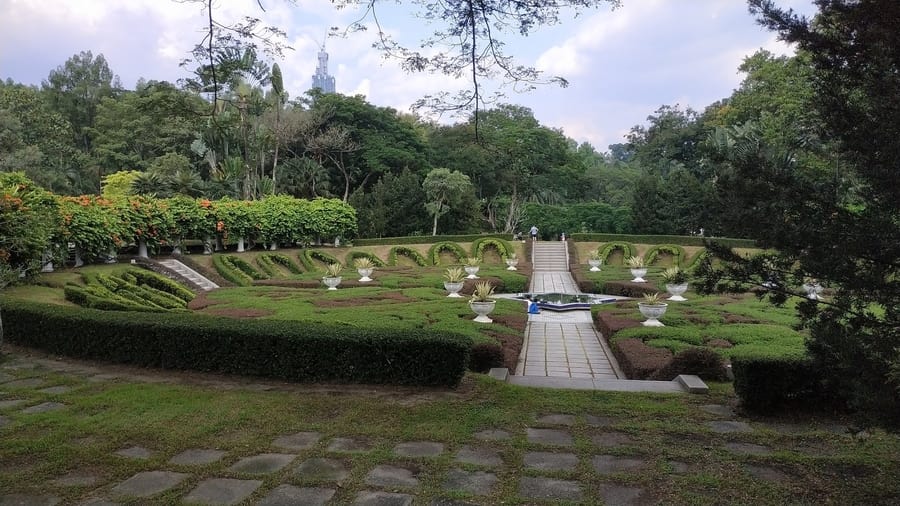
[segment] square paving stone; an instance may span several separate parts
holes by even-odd
[[[406,468],[388,465],[378,465],[366,475],[365,483],[369,485],[383,487],[406,487],[411,488],[419,486],[419,482],[414,471]]]
[[[578,462],[578,458],[575,454],[569,453],[535,452],[529,452],[524,455],[524,464],[527,468],[532,469],[552,471],[570,471],[576,469]]]
[[[720,433],[750,432],[754,431],[748,423],[737,421],[712,421],[706,424],[713,432]]]
[[[321,506],[326,504],[334,495],[336,491],[334,489],[322,488],[304,488],[284,484],[275,488],[263,499],[256,505],[261,506],[292,506],[296,505],[313,506]]]
[[[212,463],[221,460],[226,453],[225,451],[210,449],[190,449],[184,451],[173,457],[169,460],[169,464],[184,465],[203,465]]]
[[[366,453],[371,451],[374,445],[369,441],[365,439],[351,438],[334,438],[329,444],[326,450],[332,452],[359,453]]]
[[[642,469],[647,463],[644,459],[633,457],[627,457],[608,455],[598,455],[593,457],[592,462],[594,468],[598,473],[603,475]]]
[[[477,439],[487,441],[498,441],[507,440],[511,438],[511,434],[505,430],[493,429],[488,429],[475,433],[474,436]]]
[[[246,480],[234,479],[216,478],[201,481],[189,494],[184,497],[184,502],[195,503],[207,505],[233,505],[241,502],[253,493],[263,482],[259,480]]]
[[[5,506],[53,506],[60,503],[61,499],[55,496],[43,495],[15,494],[7,494],[3,495],[0,495],[0,505]]]
[[[23,409],[20,413],[27,414],[34,414],[55,411],[66,407],[66,405],[62,403],[54,402],[45,402],[40,404]]]
[[[615,447],[625,445],[632,443],[631,437],[626,434],[617,432],[607,432],[594,435],[591,438],[594,444],[598,446]]]
[[[150,450],[142,447],[136,446],[131,447],[123,449],[115,452],[115,454],[123,457],[128,458],[142,460],[149,459],[154,453]]]
[[[443,490],[456,490],[463,491],[479,496],[489,495],[498,481],[497,476],[491,473],[480,471],[469,472],[459,469],[451,469],[448,473],[443,485]]]
[[[499,454],[496,450],[485,448],[476,448],[469,446],[463,446],[456,454],[456,461],[458,462],[488,467],[494,467],[501,466],[503,462]]]
[[[405,494],[371,491],[363,491],[358,494],[353,504],[356,506],[408,506],[412,505],[413,497],[409,495]]]
[[[599,487],[599,494],[605,504],[627,506],[648,503],[641,498],[645,490],[640,487],[633,487],[614,484],[601,484]]]
[[[735,415],[734,411],[731,407],[724,405],[714,404],[710,404],[701,406],[700,405],[700,409],[708,413],[715,415],[729,418]]]
[[[40,378],[26,378],[24,379],[16,380],[7,382],[3,384],[3,388],[35,388],[43,385],[46,382]]]
[[[42,389],[38,391],[46,394],[57,395],[64,394],[72,390],[72,387],[66,386],[54,386]]]
[[[571,426],[575,424],[575,416],[567,414],[549,414],[539,417],[537,420],[538,423],[550,425],[558,425]]]
[[[773,454],[772,450],[768,447],[761,445],[749,443],[730,442],[725,444],[726,449],[733,453],[741,455],[754,455],[763,456]]]
[[[615,418],[607,417],[590,415],[586,415],[585,420],[588,425],[594,427],[607,427],[615,424],[616,422]]]
[[[552,429],[527,428],[526,431],[528,442],[544,445],[557,446],[573,446],[573,441],[572,437],[568,432]]]
[[[99,481],[99,478],[95,475],[90,474],[78,471],[73,471],[51,481],[52,485],[63,487],[69,487],[88,486],[93,485]]]
[[[303,462],[294,470],[294,474],[304,480],[319,482],[341,482],[349,476],[349,471],[345,463],[341,460],[326,458],[313,458]]]
[[[249,474],[269,474],[277,471],[283,468],[292,462],[296,457],[296,455],[290,454],[261,454],[254,456],[246,457],[241,459],[229,468],[230,471]]]
[[[299,451],[311,448],[322,438],[322,434],[315,432],[300,432],[295,434],[278,437],[273,442],[273,446],[291,451]]]
[[[444,446],[442,443],[432,442],[403,442],[405,443],[400,443],[394,447],[393,451],[396,455],[408,457],[432,457],[440,455],[444,451]]]
[[[30,401],[23,399],[13,399],[11,400],[6,400],[0,401],[0,410],[5,409],[14,408]]]
[[[113,487],[112,493],[117,496],[149,497],[170,489],[178,485],[190,476],[189,474],[164,471],[149,471],[136,474],[127,480]]]
[[[579,501],[582,499],[582,488],[580,482],[537,477],[523,477],[520,482],[519,491],[519,495],[531,499],[560,500]]]

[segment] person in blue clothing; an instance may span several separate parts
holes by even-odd
[[[530,230],[530,234],[533,241],[537,240],[538,233],[538,229],[537,227],[533,225]]]

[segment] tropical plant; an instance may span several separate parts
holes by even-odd
[[[358,269],[374,269],[375,265],[373,261],[368,257],[363,256],[357,257],[354,261],[354,266]]]
[[[457,283],[462,282],[466,275],[464,269],[457,267],[448,267],[443,277],[448,282],[453,283]]]
[[[593,250],[589,252],[588,256],[590,260],[601,260],[600,252],[596,250]]]
[[[662,304],[662,300],[659,293],[655,292],[656,293],[645,293],[642,298],[644,299],[643,304],[652,305],[658,305]]]
[[[631,256],[625,259],[625,265],[632,269],[639,269],[644,268],[644,261],[642,257],[636,256]]]
[[[474,257],[469,257],[465,259],[465,265],[471,267],[478,266],[481,262],[480,258]]]
[[[682,270],[677,267],[671,267],[664,270],[661,275],[662,278],[665,283],[674,285],[683,284],[688,282],[688,277],[687,272]]]
[[[492,296],[494,292],[494,288],[489,281],[480,281],[475,284],[473,293],[469,302],[489,302],[493,301]]]
[[[340,277],[343,267],[340,263],[332,263],[327,265],[325,271],[326,277]]]

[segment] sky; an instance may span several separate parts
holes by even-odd
[[[793,49],[756,24],[743,0],[623,0],[621,8],[588,10],[575,17],[563,15],[560,25],[541,28],[527,37],[506,34],[506,53],[551,75],[561,75],[570,82],[567,88],[549,85],[525,94],[509,89],[503,102],[530,107],[542,125],[559,129],[578,142],[589,142],[599,151],[625,140],[625,135],[662,105],[679,105],[701,111],[708,105],[730,95],[743,78],[738,68],[744,58],[763,48],[777,54],[793,54]],[[126,88],[133,89],[139,78],[173,81],[188,76],[190,71],[178,65],[201,38],[206,15],[203,4],[188,0],[0,0],[0,79],[37,85],[70,57],[84,50],[103,55]],[[440,75],[405,73],[398,64],[372,48],[376,28],[342,38],[324,37],[330,27],[346,27],[364,14],[357,8],[336,9],[330,0],[260,0],[266,12],[261,11],[256,0],[214,0],[215,15],[225,21],[251,15],[286,31],[285,43],[291,47],[279,61],[288,94],[297,98],[309,89],[320,45],[324,42],[329,56],[329,73],[335,76],[337,91],[347,95],[363,94],[370,103],[407,112],[416,99],[442,91],[453,91],[469,84]],[[382,28],[404,43],[415,44],[438,28],[416,16],[414,4],[385,2],[378,12]],[[778,4],[809,16],[816,13],[811,0],[778,0]],[[459,121],[458,117],[435,118],[444,123]]]

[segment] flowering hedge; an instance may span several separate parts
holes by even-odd
[[[151,248],[192,239],[203,239],[217,233],[226,241],[240,237],[270,243],[291,244],[309,242],[314,238],[354,237],[356,233],[356,212],[351,206],[337,199],[302,200],[287,196],[272,196],[260,201],[191,199],[183,196],[167,199],[136,196],[108,199],[96,196],[61,197],[39,188],[21,173],[0,173],[0,264],[13,267],[15,271],[39,264],[43,254],[54,244],[64,248],[69,242],[76,246],[85,260],[104,258],[111,250],[143,240]]]

